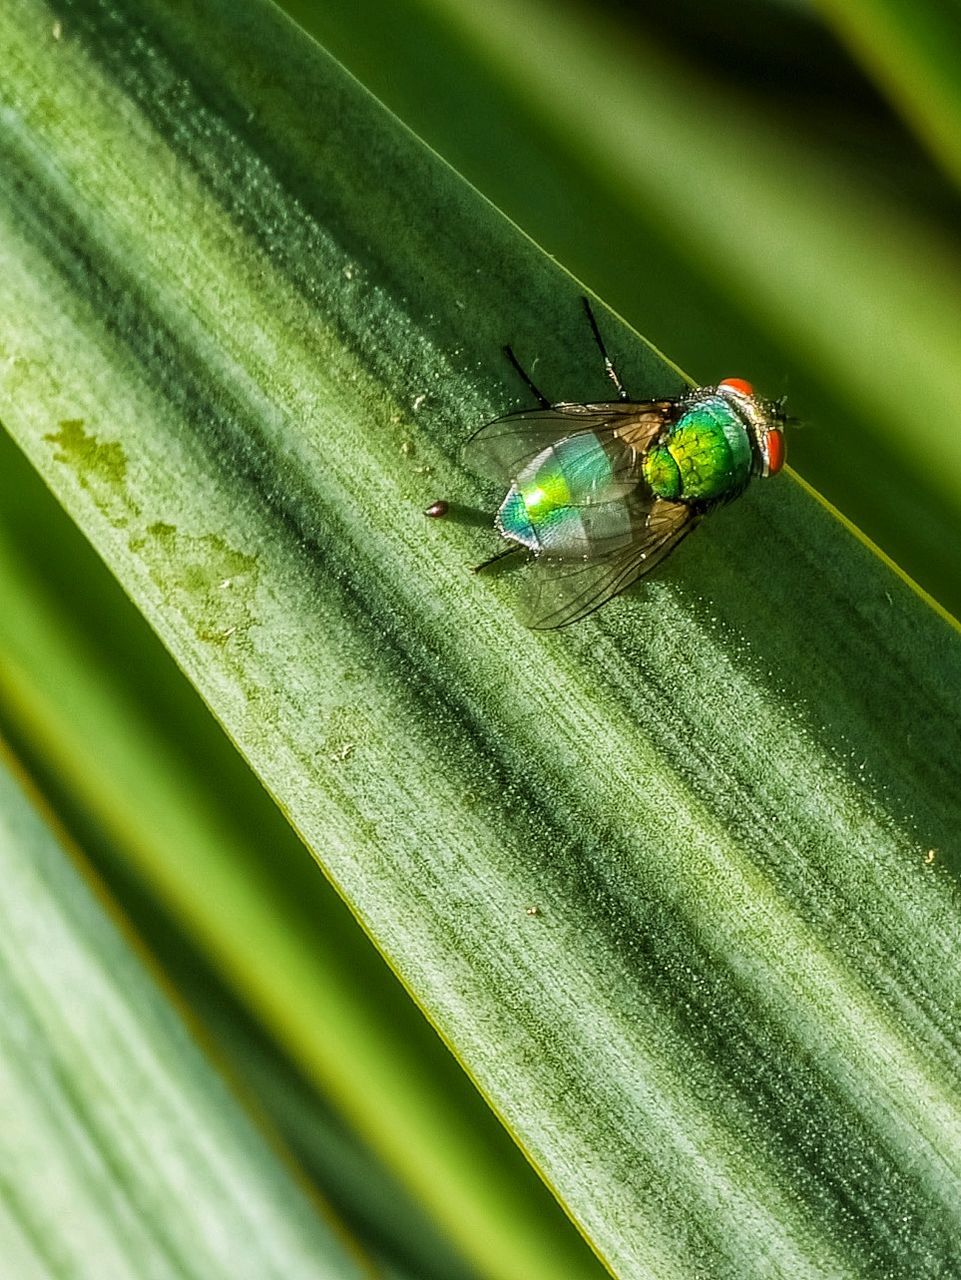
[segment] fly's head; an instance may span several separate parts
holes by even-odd
[[[748,428],[752,447],[752,472],[761,477],[773,476],[783,468],[786,452],[783,432],[785,425],[793,421],[785,412],[784,398],[771,402],[757,396],[751,384],[743,379],[732,378],[721,381],[717,388],[718,392],[731,402]]]

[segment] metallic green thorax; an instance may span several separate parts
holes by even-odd
[[[733,496],[741,490],[751,476],[752,450],[748,430],[728,398],[718,393],[708,392],[692,401],[659,444],[651,448],[643,460],[643,475],[654,493],[663,498],[682,501],[711,501]]]

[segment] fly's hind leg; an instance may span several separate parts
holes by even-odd
[[[424,515],[432,519],[449,518],[457,523],[473,526],[489,528],[493,519],[490,515],[475,508],[449,502],[445,500],[437,500],[424,511]],[[472,572],[476,574],[500,571],[504,562],[520,554],[528,554],[528,548],[515,545],[506,548],[473,567]]]
[[[504,563],[510,560],[513,564],[513,558],[522,554],[529,555],[528,547],[514,545],[496,554],[472,568],[472,573],[481,574],[491,572],[496,573],[510,566]]]
[[[552,407],[552,403],[537,386],[521,364],[510,345],[504,345],[503,353],[543,409],[548,409]]]

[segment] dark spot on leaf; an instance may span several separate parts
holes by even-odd
[[[139,507],[127,493],[127,456],[120,442],[104,442],[85,430],[82,419],[68,419],[60,422],[58,431],[44,435],[44,439],[54,445],[54,460],[67,466],[74,472],[81,487],[89,493],[98,509],[115,527],[122,527],[139,514]]]

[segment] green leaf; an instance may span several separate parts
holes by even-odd
[[[340,1280],[372,1274],[321,1216],[218,1079],[134,951],[110,920],[11,776],[5,752],[0,775],[0,1016],[4,1032],[0,1085],[5,1120],[0,1135],[3,1188],[0,1235],[5,1272],[20,1279],[76,1276],[327,1277]]]
[[[419,509],[436,494],[479,496],[455,459],[466,432],[521,395],[497,354],[508,338],[556,394],[602,395],[606,383],[579,318],[577,285],[266,7],[144,7],[155,29],[120,5],[67,7],[59,41],[49,36],[45,8],[29,0],[0,17],[8,64],[0,220],[0,386],[5,424],[177,658],[459,1060],[615,1274],[626,1276],[934,1276],[957,1268],[961,1158],[955,897],[959,636],[796,481],[771,482],[713,520],[654,583],[571,633],[531,636],[512,619],[513,583],[471,578],[465,568],[493,546],[492,536],[423,522]],[[635,396],[681,387],[677,372],[606,315],[613,352]],[[729,239],[738,220],[733,200],[702,225]],[[497,1257],[489,1274],[532,1274]]]

